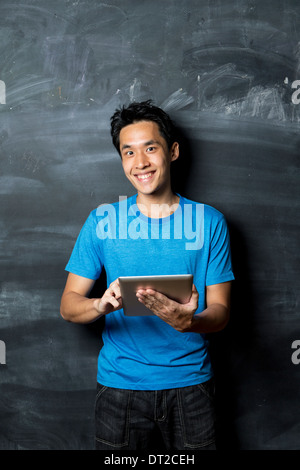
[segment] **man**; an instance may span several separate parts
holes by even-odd
[[[179,156],[179,145],[173,134],[174,130],[171,119],[163,110],[147,102],[133,103],[116,111],[111,120],[111,131],[113,142],[120,155],[124,173],[138,193],[111,205],[100,206],[91,212],[80,233],[66,269],[69,273],[61,303],[61,314],[65,320],[81,323],[92,322],[105,315],[105,325],[103,333],[103,345],[98,360],[96,414],[96,448],[113,450],[156,449],[158,441],[167,449],[215,449],[215,416],[213,402],[214,388],[213,373],[208,353],[206,333],[219,331],[225,327],[229,319],[230,285],[234,278],[231,267],[228,230],[223,215],[212,207],[191,201],[172,191],[171,187],[170,166]],[[151,289],[139,290],[136,297],[155,315],[143,316],[124,316],[118,277],[136,275],[193,274],[194,283],[190,300],[185,304],[180,304]],[[107,289],[101,298],[91,299],[88,296],[95,281],[99,276],[104,265],[107,276]]]

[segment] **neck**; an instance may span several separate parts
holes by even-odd
[[[163,194],[155,194],[147,195],[138,193],[137,199],[136,201],[139,209],[142,213],[148,217],[153,218],[158,218],[167,217],[174,213],[178,206],[179,202],[179,197],[170,190],[168,193]]]

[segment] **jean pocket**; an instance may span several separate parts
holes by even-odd
[[[110,446],[114,448],[128,446],[129,442],[130,403],[131,399],[131,394],[130,390],[116,389],[104,386],[98,385],[95,406],[95,438],[99,449],[106,446]]]
[[[215,397],[215,382],[214,377],[206,382],[198,384],[197,386],[203,393],[207,395],[207,396],[210,400],[214,401]]]
[[[213,389],[211,388],[211,384],[201,384],[196,386],[186,387],[179,389],[180,405],[180,415],[184,444],[186,448],[194,448],[194,449],[206,447],[215,442],[215,426],[216,422],[215,415],[215,410],[213,396]]]

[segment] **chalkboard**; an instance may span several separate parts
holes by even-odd
[[[60,299],[67,275],[64,269],[79,231],[89,212],[100,204],[134,194],[134,190],[126,180],[109,135],[109,119],[117,106],[149,98],[170,113],[178,128],[181,156],[173,167],[175,188],[187,197],[212,205],[224,213],[229,225],[236,282],[233,287],[231,321],[224,331],[211,336],[211,353],[216,373],[220,448],[241,449],[300,449],[299,405],[300,365],[292,345],[300,339],[299,282],[299,241],[300,6],[298,0],[202,0],[115,0],[104,3],[93,0],[25,0],[12,2],[2,0],[0,6],[0,193],[1,200],[0,237],[1,256],[0,325],[1,356],[0,367],[0,449],[93,450],[93,412],[96,384],[97,355],[101,346],[102,321],[86,326],[66,323],[59,315]],[[94,288],[99,296],[106,285],[104,274]]]

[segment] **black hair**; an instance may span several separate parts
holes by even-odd
[[[141,121],[151,121],[157,123],[160,133],[167,143],[169,150],[174,142],[174,126],[172,121],[168,114],[160,108],[154,105],[151,100],[141,102],[133,102],[126,107],[124,106],[116,110],[111,119],[111,134],[113,143],[119,154],[121,154],[120,149],[120,142],[119,138],[120,132],[125,126]]]

